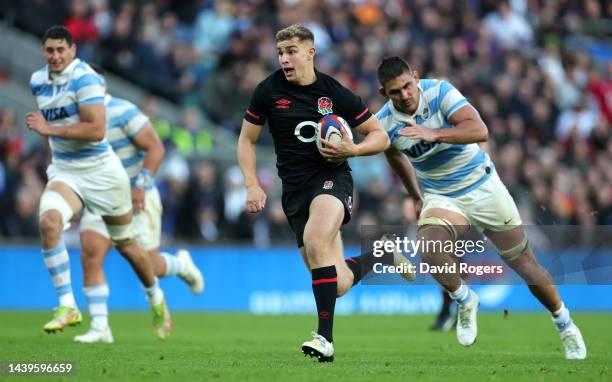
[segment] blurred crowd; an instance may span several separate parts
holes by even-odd
[[[593,0],[458,0],[339,0],[141,1],[75,0],[60,2],[25,0],[14,6],[10,19],[14,25],[40,36],[53,23],[65,24],[75,36],[79,56],[180,105],[185,111],[180,121],[158,120],[153,98],[138,100],[161,134],[169,152],[158,178],[165,210],[163,229],[167,238],[211,241],[246,239],[262,246],[291,237],[280,206],[279,183],[274,168],[261,167],[260,180],[270,195],[265,213],[246,217],[241,174],[235,164],[204,159],[212,148],[215,129],[237,134],[252,92],[257,83],[278,67],[274,38],[276,29],[300,21],[314,31],[317,49],[316,66],[358,93],[375,112],[385,101],[379,94],[375,68],[384,56],[401,55],[425,78],[446,78],[458,88],[479,111],[491,134],[486,147],[501,177],[516,200],[526,224],[579,225],[612,224],[612,143],[610,129],[612,118],[612,2]],[[0,116],[0,201],[3,213],[1,233],[6,236],[35,236],[37,199],[43,186],[45,153],[26,146],[12,110],[5,108]],[[349,237],[357,238],[361,224],[402,224],[415,222],[414,204],[391,173],[382,156],[350,159],[355,180],[357,214],[345,230]],[[262,137],[263,144],[271,144],[270,136]]]

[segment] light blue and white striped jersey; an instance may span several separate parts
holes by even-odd
[[[104,86],[103,81],[91,67],[78,59],[74,59],[61,73],[49,73],[47,66],[33,73],[30,82],[30,86],[32,93],[35,97],[38,108],[46,119],[49,124],[64,126],[80,122],[79,111],[79,106],[89,104],[102,104],[104,100]],[[105,139],[95,142],[49,137],[53,163],[60,167],[76,169],[92,167],[98,164],[94,161],[88,160],[94,157],[108,156],[110,152],[110,146]]]
[[[376,115],[383,125],[389,136],[393,147],[402,152],[408,157],[416,172],[417,177],[424,192],[456,197],[463,195],[476,188],[487,180],[495,170],[490,158],[476,143],[466,144],[454,144],[430,142],[410,139],[399,135],[399,130],[406,127],[406,123],[410,120],[427,128],[452,128],[449,117],[462,106],[469,104],[463,95],[448,82],[434,79],[421,79],[418,85],[421,93],[418,109],[413,116],[396,111],[390,99]]]
[[[147,116],[131,102],[123,99],[106,95],[105,99],[107,127],[106,133],[106,137],[113,150],[121,160],[123,166],[130,177],[131,184],[134,185],[136,177],[142,168],[145,156],[145,152],[137,148],[133,143],[133,139],[145,125],[149,120]]]

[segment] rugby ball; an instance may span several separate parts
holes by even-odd
[[[341,131],[343,130],[348,137],[353,140],[351,129],[347,122],[340,116],[333,114],[327,114],[318,121],[316,135],[316,143],[319,150],[325,145],[320,141],[323,139],[333,143],[339,143],[342,139],[342,135]],[[335,161],[339,163],[347,159],[346,158]]]

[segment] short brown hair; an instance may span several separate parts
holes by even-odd
[[[294,24],[292,25],[280,30],[276,34],[276,42],[286,41],[296,37],[301,41],[310,41],[314,44],[314,36],[311,30],[302,24]]]

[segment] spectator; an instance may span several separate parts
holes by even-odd
[[[71,0],[71,15],[64,23],[66,27],[71,33],[75,42],[79,47],[76,55],[81,59],[88,62],[93,61],[95,56],[95,44],[98,39],[98,32],[96,24],[91,14],[91,10],[89,4],[86,0]]]
[[[524,16],[514,11],[506,0],[502,0],[498,2],[497,10],[486,16],[484,20],[484,24],[493,37],[494,41],[499,42],[504,49],[510,49],[523,48],[531,44],[533,36],[533,31]]]
[[[165,210],[163,226],[165,237],[215,241],[225,237],[257,241],[258,246],[284,239],[287,229],[275,184],[271,184],[266,213],[256,217],[245,215],[240,203],[241,187],[228,162],[209,159],[228,154],[213,141],[219,134],[230,135],[238,130],[254,85],[278,67],[275,51],[274,32],[278,26],[300,21],[311,26],[317,34],[317,68],[331,73],[363,97],[371,110],[377,110],[385,100],[379,95],[375,69],[382,56],[402,55],[425,77],[447,77],[476,106],[489,129],[487,149],[526,220],[539,224],[612,224],[612,141],[609,134],[612,115],[612,65],[609,61],[612,6],[597,0],[574,2],[507,0],[502,1],[394,0],[341,2],[243,0],[236,2],[225,0],[182,2],[119,2],[104,0],[73,0],[62,2],[27,0],[11,3],[8,13],[16,26],[40,35],[53,22],[70,22],[78,37],[79,54],[90,54],[111,71],[147,89],[153,96],[144,97],[142,105],[169,152],[158,178]],[[413,220],[413,207],[381,158],[372,157],[352,162],[356,187],[355,220],[346,227],[346,239],[359,237],[359,224],[402,223]],[[39,179],[44,176],[45,160],[41,144],[29,148],[10,108],[0,112],[0,208],[13,222],[23,218],[26,233],[31,206],[17,192],[36,193],[21,179],[24,162]],[[159,116],[155,95],[165,97],[182,107],[184,112],[166,119]],[[46,16],[44,26],[28,10],[37,9]],[[219,182],[216,176],[229,167],[227,178]],[[3,222],[2,234],[27,234],[9,231]],[[265,130],[261,142],[272,143]]]

